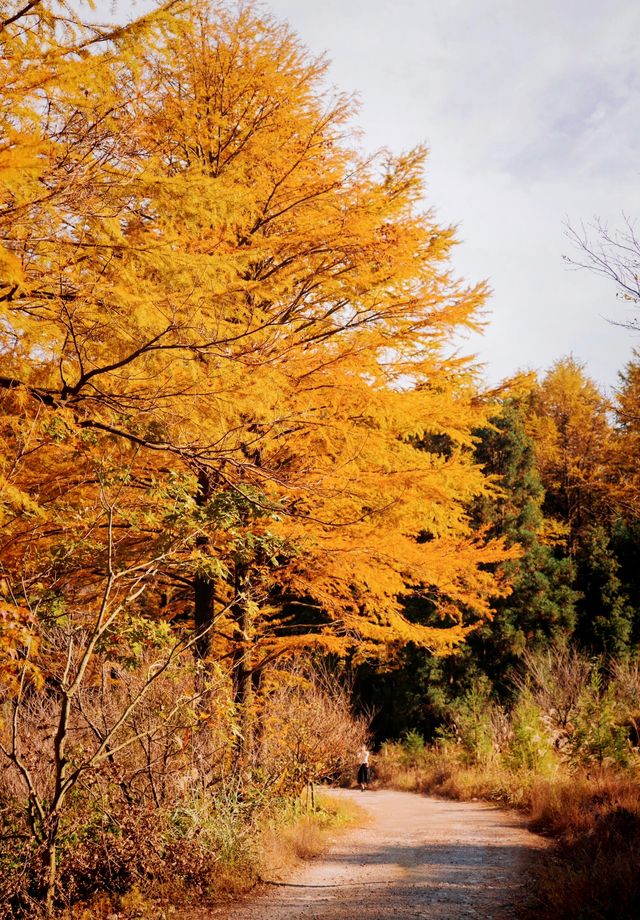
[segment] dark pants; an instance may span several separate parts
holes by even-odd
[[[359,768],[357,780],[358,784],[363,785],[369,783],[369,768],[366,763],[362,763]]]

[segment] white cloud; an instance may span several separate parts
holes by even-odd
[[[373,147],[383,144],[399,149],[426,140],[431,150],[427,179],[429,200],[445,223],[457,223],[462,244],[456,251],[455,265],[471,279],[488,278],[494,291],[491,323],[482,340],[470,342],[487,364],[492,381],[523,366],[545,367],[562,354],[573,352],[600,382],[611,386],[636,341],[605,319],[623,316],[612,285],[588,273],[568,271],[561,257],[570,248],[563,234],[563,219],[588,220],[596,213],[616,224],[623,210],[639,216],[640,79],[636,44],[640,29],[640,5],[628,0],[576,0],[531,2],[523,0],[402,0],[393,4],[380,0],[324,0],[273,0],[269,5],[277,16],[286,18],[315,52],[327,48],[334,62],[332,78],[345,89],[358,88],[364,101],[360,121]]]
[[[640,31],[640,4],[632,0],[401,0],[272,0],[264,4],[279,19],[287,19],[315,54],[326,50],[333,61],[330,78],[340,89],[358,91],[363,102],[358,124],[365,130],[367,146],[405,149],[425,140],[431,151],[427,174],[428,198],[444,223],[457,223],[463,244],[456,249],[455,266],[472,280],[488,278],[493,288],[491,325],[482,340],[471,343],[488,365],[488,375],[493,381],[523,366],[544,367],[563,354],[573,352],[600,382],[611,386],[637,340],[605,320],[624,315],[612,285],[588,273],[568,271],[561,258],[568,249],[561,223],[567,215],[576,223],[598,214],[615,226],[622,211],[640,217],[640,68],[637,62],[637,42]],[[120,16],[125,19],[130,9],[119,3]]]

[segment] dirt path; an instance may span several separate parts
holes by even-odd
[[[438,920],[474,917],[491,920],[521,917],[527,890],[527,867],[546,843],[523,828],[516,815],[481,803],[452,802],[390,790],[370,792],[340,791],[335,794],[353,798],[370,814],[371,820],[339,837],[332,849],[286,880],[269,879],[267,892],[246,905],[214,911],[212,916],[240,920],[406,920],[413,918]]]

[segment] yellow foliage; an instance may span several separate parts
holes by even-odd
[[[534,392],[532,411],[529,421],[529,432],[534,440],[538,465],[549,497],[556,505],[558,516],[567,522],[570,546],[580,528],[596,520],[606,503],[610,487],[610,468],[611,428],[608,417],[610,407],[593,382],[586,377],[582,367],[570,357],[556,362]],[[556,541],[561,535],[561,525],[557,523],[553,537]]]
[[[42,686],[42,676],[36,662],[39,646],[37,635],[33,629],[34,621],[28,610],[8,602],[4,597],[0,596],[0,687],[5,691],[17,693],[21,686],[32,684]],[[2,584],[0,584],[0,591],[4,590]]]
[[[611,474],[611,495],[617,506],[633,518],[640,518],[640,365],[637,351],[621,376],[621,385],[616,394],[615,409],[617,424],[612,437],[610,456]]]
[[[107,562],[108,508],[118,508],[117,554],[122,564],[137,565],[144,554],[161,559],[158,592],[144,601],[175,617],[192,602],[185,591],[195,581],[219,583],[218,600],[231,605],[220,621],[216,649],[250,641],[237,612],[253,623],[250,639],[267,658],[294,646],[319,644],[332,651],[410,640],[443,651],[464,637],[463,610],[486,617],[490,598],[505,592],[498,564],[509,556],[501,543],[472,532],[466,509],[472,497],[494,488],[472,459],[473,430],[487,421],[473,364],[455,353],[452,340],[461,329],[476,329],[487,288],[467,286],[453,277],[447,261],[455,235],[422,211],[424,150],[364,157],[358,149],[351,98],[325,90],[326,61],[312,58],[291,31],[252,8],[205,1],[160,11],[112,33],[89,30],[72,14],[63,27],[44,3],[2,33],[3,47],[14,76],[3,83],[3,116],[12,127],[0,149],[0,289],[5,493],[12,512],[4,548],[11,577],[37,579],[38,558],[57,590],[87,600]],[[410,594],[428,597],[442,614],[442,627],[409,623],[402,611]],[[322,612],[308,629],[292,623],[287,608],[298,599]],[[288,550],[243,550],[272,541]]]

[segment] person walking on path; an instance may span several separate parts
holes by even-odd
[[[360,786],[361,791],[365,791],[369,782],[369,761],[370,753],[364,743],[358,752],[358,759],[359,765],[357,777],[357,781]]]

